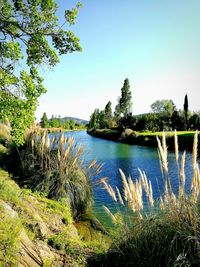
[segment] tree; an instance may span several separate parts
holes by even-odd
[[[46,91],[42,84],[43,80],[39,74],[38,67],[45,64],[53,68],[59,61],[57,50],[60,55],[77,51],[81,51],[78,38],[70,31],[66,28],[66,25],[73,25],[79,9],[80,3],[74,9],[65,11],[64,20],[60,26],[56,12],[58,7],[55,0],[50,0],[46,1],[42,0],[35,1],[31,0],[0,0],[0,91],[0,119],[8,118],[11,121],[13,141],[18,145],[23,144],[23,134],[26,128],[30,126],[34,120],[34,113],[37,106],[37,101],[40,95]],[[21,69],[19,66],[23,66]]]
[[[194,113],[190,118],[188,122],[190,129],[195,130],[199,130],[200,128],[200,113]]]
[[[88,126],[88,129],[97,129],[99,126],[99,109],[95,109],[93,113],[91,114],[90,119]]]
[[[118,126],[121,116],[120,104],[118,103],[115,108],[114,115],[114,120]]]
[[[69,127],[72,131],[75,127],[75,121],[70,119],[69,122]]]
[[[131,98],[132,98],[132,94],[130,88],[130,86],[128,78],[126,78],[124,82],[123,87],[121,89],[121,96],[119,100],[119,105],[120,111],[123,115],[125,117],[130,113],[132,105]]]
[[[106,120],[105,111],[103,110],[99,112],[98,120],[99,126],[99,128],[102,129],[108,128],[108,121]]]
[[[108,127],[111,127],[112,121],[112,106],[111,108],[112,104],[110,101],[106,104],[104,112],[105,114],[105,118],[107,121]]]
[[[180,111],[174,110],[173,115],[172,113],[171,119],[172,129],[175,130],[175,129],[178,130],[183,130],[184,126],[184,120],[183,116],[182,116]]]
[[[171,116],[173,113],[176,107],[172,100],[168,100],[164,99],[165,100],[158,100],[154,102],[151,106],[152,111],[155,113],[164,114],[168,116]]]
[[[123,86],[121,89],[121,97],[119,97],[118,102],[115,108],[114,115],[114,120],[117,126],[119,126],[119,123],[121,119],[121,116],[125,117],[129,114],[131,110],[132,104],[131,100],[132,96],[130,89],[130,86],[128,78],[126,79],[125,80]]]
[[[42,128],[48,128],[49,126],[49,124],[46,112],[44,112],[42,118],[41,117],[41,122],[40,123]]]
[[[50,127],[57,128],[59,127],[57,118],[53,115],[52,116],[50,120]]]
[[[156,128],[159,130],[170,130],[171,128],[171,117],[176,107],[172,100],[168,100],[164,99],[165,100],[158,100],[154,102],[151,106],[151,108],[156,117],[156,119],[154,115],[154,123],[156,123]]]
[[[126,117],[122,117],[119,121],[119,127],[122,128],[129,128],[135,130],[136,124],[136,118],[131,114],[133,113],[129,113]]]
[[[188,105],[189,107],[188,102],[188,97],[186,93],[184,100],[184,111],[185,119],[186,129],[188,129]]]

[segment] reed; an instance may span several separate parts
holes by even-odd
[[[0,140],[1,140],[5,142],[10,142],[11,140],[11,128],[10,124],[8,120],[3,121],[5,122],[0,122]]]
[[[139,178],[134,180],[130,176],[127,178],[123,171],[119,170],[121,176],[123,188],[123,193],[120,192],[119,188],[113,189],[107,182],[104,189],[113,193],[109,195],[113,198],[114,192],[117,197],[118,204],[125,211],[121,211],[120,220],[116,220],[116,214],[111,213],[104,207],[107,213],[111,218],[116,228],[114,236],[113,246],[107,256],[106,262],[112,261],[113,266],[187,266],[200,266],[200,217],[199,202],[200,180],[200,173],[197,158],[198,132],[196,131],[194,138],[192,160],[192,175],[190,192],[186,193],[185,188],[186,179],[191,179],[186,177],[185,172],[186,152],[183,152],[179,168],[179,159],[178,140],[176,132],[174,134],[174,139],[175,159],[178,171],[177,178],[179,182],[178,194],[175,194],[171,185],[170,177],[168,169],[168,159],[167,144],[164,131],[163,133],[162,142],[157,138],[160,163],[164,186],[164,190],[160,195],[159,199],[154,199],[152,186],[144,171],[139,169]],[[144,203],[144,199],[148,201],[148,206]],[[117,216],[119,216],[119,210],[117,210]],[[117,254],[112,251],[116,249]]]
[[[20,177],[23,177],[22,184],[28,186],[34,190],[41,191],[49,197],[58,200],[65,199],[71,206],[74,217],[79,218],[85,213],[90,211],[93,203],[92,184],[92,177],[100,172],[102,165],[93,160],[87,164],[83,161],[83,148],[77,145],[73,137],[65,137],[64,133],[58,133],[53,135],[49,135],[47,130],[46,130],[35,126],[28,130],[25,136],[26,143],[20,152],[21,157],[23,162],[23,166]]]

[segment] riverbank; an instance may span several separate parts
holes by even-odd
[[[157,143],[156,136],[162,137],[162,132],[140,132],[134,131],[130,129],[125,129],[124,131],[117,129],[97,129],[95,130],[88,130],[87,133],[92,136],[108,140],[110,140],[133,145],[142,145],[146,146],[157,147]],[[195,132],[196,131],[179,131],[181,132],[177,132],[179,147],[180,150],[184,150],[191,151],[193,146],[193,140]],[[174,149],[174,132],[166,132],[167,145],[169,149]]]
[[[111,238],[103,233],[99,227],[101,226],[95,218],[91,216],[82,221],[76,222],[73,219],[70,208],[65,202],[61,202],[49,199],[37,192],[33,193],[31,190],[20,188],[8,173],[0,168],[0,258],[0,266],[20,266],[25,267],[29,266],[38,267],[42,266],[47,267],[51,266],[53,267],[70,266],[68,267],[81,266],[86,267],[93,258],[98,258],[98,254],[106,253],[111,242]]]
[[[71,129],[57,128],[42,128],[40,129],[44,129],[48,131],[48,133],[51,133],[64,132],[79,131],[86,131],[86,128],[77,128]]]

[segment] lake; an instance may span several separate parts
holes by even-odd
[[[138,168],[145,171],[147,177],[151,180],[153,191],[154,199],[157,199],[163,190],[162,176],[161,174],[159,160],[157,152],[157,148],[142,146],[125,144],[106,140],[90,136],[84,131],[77,131],[75,132],[66,132],[66,136],[73,136],[78,144],[82,145],[84,149],[84,157],[86,163],[95,158],[98,163],[104,163],[101,172],[98,176],[94,177],[92,183],[103,177],[108,177],[109,184],[114,187],[117,186],[122,192],[123,188],[119,170],[120,167],[127,176],[130,175],[134,180],[139,177]],[[94,197],[95,201],[94,208],[96,214],[100,214],[104,217],[104,212],[101,205],[105,205],[112,210],[114,209],[113,201],[105,190],[102,185],[94,187]],[[177,170],[174,153],[169,151],[168,155],[169,169],[172,186],[176,193],[178,188]],[[186,176],[186,190],[189,190],[191,178],[192,164],[192,155],[188,152],[186,155],[186,166],[185,170]],[[182,155],[182,151],[179,153]]]

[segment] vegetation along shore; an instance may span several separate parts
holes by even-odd
[[[0,178],[0,267],[170,267],[200,267],[200,176],[198,152],[198,143],[200,124],[200,113],[189,110],[188,94],[184,96],[183,109],[178,110],[171,99],[158,100],[153,103],[149,113],[133,115],[131,111],[133,105],[129,79],[124,80],[120,96],[114,110],[110,100],[103,110],[95,109],[88,121],[70,117],[53,116],[49,119],[45,111],[40,122],[36,122],[35,114],[40,96],[46,92],[42,75],[47,76],[46,82],[52,82],[51,77],[46,75],[45,66],[51,69],[59,63],[59,57],[69,53],[82,51],[78,38],[71,30],[82,4],[78,2],[75,6],[65,11],[65,1],[45,0],[0,0]],[[94,52],[92,45],[87,51],[86,58],[81,59],[83,66],[77,62],[73,72],[73,60],[63,65],[62,81],[59,77],[53,85],[54,94],[50,102],[52,112],[54,104],[64,103],[64,109],[73,98],[69,98],[65,104],[64,94],[58,92],[59,87],[66,86],[68,93],[78,87],[83,90],[82,82],[86,79],[92,88],[91,95],[93,99],[97,89],[93,79],[97,76],[103,80],[107,71],[95,73],[94,65],[106,67],[113,71],[116,80],[117,72],[108,64],[111,58],[102,49],[105,42],[106,51],[112,52],[108,45],[109,37],[104,34],[99,42],[98,53]],[[120,142],[158,147],[157,151],[147,148],[145,153],[139,146],[137,155],[140,161],[134,161],[134,165],[129,165],[131,156],[129,145],[119,144],[123,149],[110,146],[111,154],[107,155],[107,149],[112,142],[101,142],[80,131],[86,129],[90,135]],[[159,183],[155,171],[150,178],[143,169],[138,169],[136,162],[145,163],[145,156],[152,159],[150,165],[156,164],[160,173]],[[100,147],[105,157],[94,158],[80,143],[87,138],[91,140],[92,148]],[[95,194],[97,190],[101,196],[99,203],[102,211],[95,216]],[[84,100],[77,93],[73,109],[77,110]],[[76,130],[83,134],[78,141],[66,132]],[[94,71],[90,71],[86,63],[90,49],[94,56],[90,63]],[[112,6],[113,20],[116,16],[120,25],[124,19],[122,11],[117,17]],[[95,31],[85,23],[87,34],[95,35],[97,27],[94,22]],[[75,84],[65,85],[63,76],[72,77]],[[102,9],[95,2],[95,11],[107,11],[107,7]],[[134,169],[134,176],[127,174],[129,166]],[[108,25],[103,25],[104,31],[109,28],[109,36],[113,32]],[[109,171],[109,175],[102,175],[104,166]],[[110,11],[108,19],[99,19],[101,23],[110,21]],[[108,62],[98,61],[98,54]],[[111,172],[116,164],[117,173]],[[103,203],[102,196],[106,196],[107,202]],[[107,158],[107,165],[100,161]],[[125,41],[127,48],[127,38],[119,37]],[[87,1],[90,6],[96,1]],[[89,16],[82,16],[92,18],[91,8]],[[115,24],[116,32],[121,32]],[[63,97],[62,101],[53,97]],[[123,2],[123,8],[129,3]],[[122,48],[117,54],[122,55]],[[81,77],[78,73],[80,65]],[[118,160],[123,167],[117,165]],[[187,156],[185,149],[190,151]],[[175,149],[173,154],[169,149]],[[105,223],[107,217],[109,224]]]
[[[179,137],[179,147],[182,151],[186,149],[191,151],[195,130],[200,128],[200,112],[193,112],[189,110],[189,103],[187,94],[184,96],[183,109],[178,110],[172,100],[167,100],[167,99],[155,101],[151,106],[151,112],[146,114],[134,115],[130,111],[133,104],[132,101],[132,93],[130,87],[129,78],[125,79],[121,90],[121,94],[118,99],[118,103],[115,107],[114,112],[112,109],[112,103],[109,101],[103,110],[95,109],[90,118],[87,129],[88,134],[97,137],[120,142],[131,144],[143,145],[156,147],[157,145],[156,136],[161,136],[163,131],[165,130],[169,149],[173,149],[174,145],[173,136],[174,129]]]

